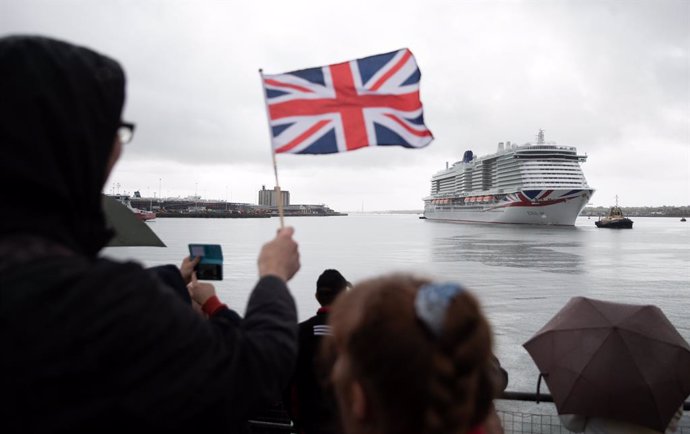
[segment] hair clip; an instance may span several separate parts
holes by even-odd
[[[448,306],[453,298],[464,291],[463,287],[456,283],[449,282],[447,283],[432,283],[424,285],[420,287],[416,296],[414,305],[417,317],[421,320],[434,335],[438,337],[440,335]]]

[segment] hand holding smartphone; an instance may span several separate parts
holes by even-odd
[[[223,280],[223,258],[221,246],[217,244],[189,244],[190,258],[201,257],[200,261],[195,268],[198,280]]]

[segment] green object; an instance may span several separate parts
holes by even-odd
[[[197,257],[201,257],[200,261],[197,265],[195,269],[197,273],[197,278],[201,280],[223,280],[223,258],[221,246],[217,244],[189,244],[190,257],[193,259]]]
[[[115,231],[115,235],[106,246],[110,247],[123,246],[144,246],[167,247],[149,226],[143,221],[139,220],[129,208],[114,198],[103,194],[103,208],[108,226]]]

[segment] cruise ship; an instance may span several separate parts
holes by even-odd
[[[425,198],[424,218],[434,221],[512,224],[554,225],[572,226],[581,211],[592,197],[594,190],[588,185],[580,165],[587,160],[587,155],[578,155],[576,147],[559,145],[544,140],[544,131],[540,129],[536,142],[522,145],[499,142],[497,153],[476,158],[471,150],[465,152],[463,159],[433,175],[431,182],[431,195]]]

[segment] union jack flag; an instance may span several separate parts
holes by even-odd
[[[434,137],[424,124],[422,106],[419,95],[421,73],[410,50],[401,50],[336,64],[273,75],[262,75],[266,98],[274,153],[321,154],[350,151],[364,147],[396,145],[412,148],[427,146]]]

